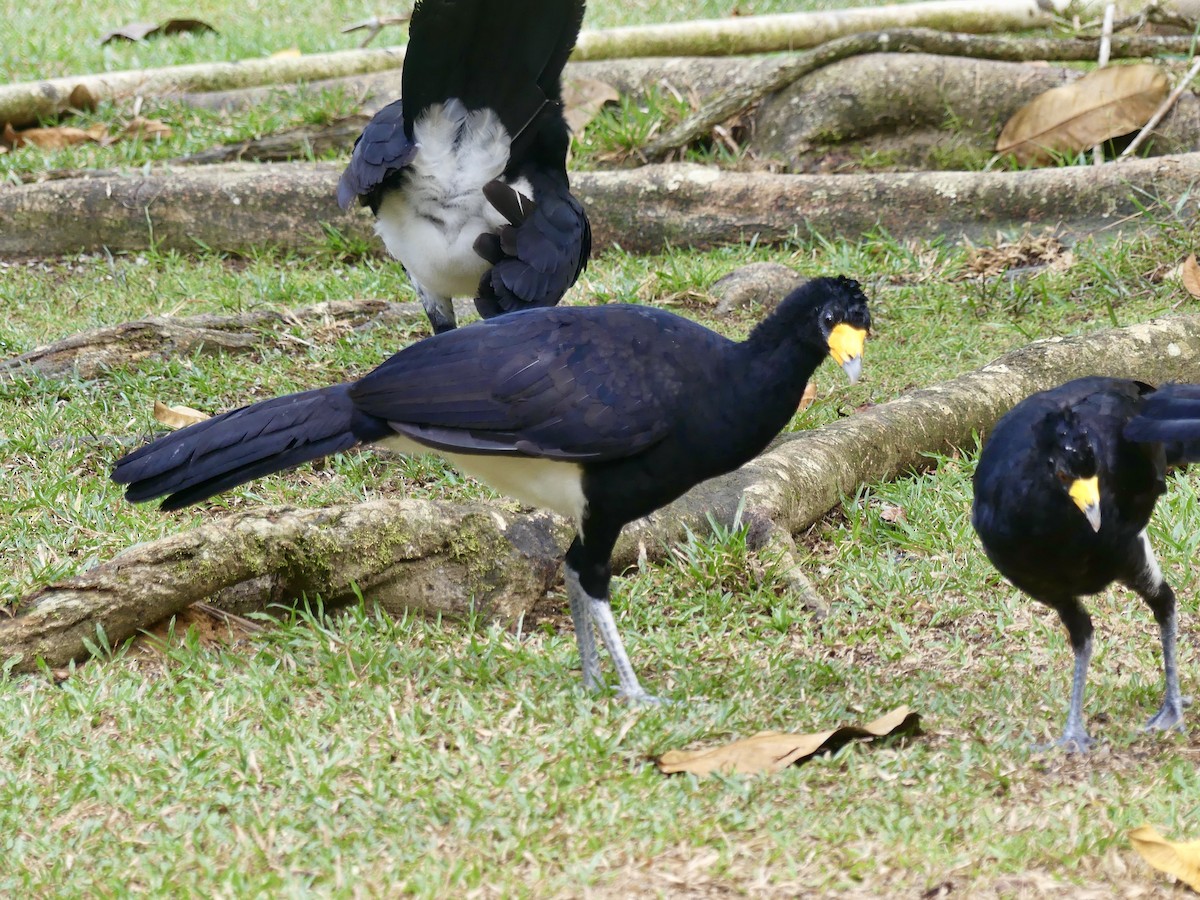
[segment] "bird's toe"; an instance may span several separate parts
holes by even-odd
[[[631,704],[644,705],[671,705],[674,701],[666,698],[662,698],[640,689],[636,691],[630,691],[618,690],[617,696],[622,699]]]
[[[1164,703],[1157,713],[1149,719],[1142,730],[1146,732],[1157,731],[1177,731],[1183,734],[1185,730],[1183,722],[1182,703],[1176,704],[1170,704]]]

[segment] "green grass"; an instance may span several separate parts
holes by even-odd
[[[744,532],[696,536],[664,560],[616,579],[614,606],[645,685],[683,703],[642,709],[580,694],[574,643],[559,596],[524,623],[519,637],[482,621],[390,620],[365,603],[339,616],[299,613],[228,645],[193,630],[156,652],[145,644],[82,667],[60,684],[48,676],[13,678],[0,690],[0,825],[8,850],[0,894],[45,893],[66,884],[76,893],[281,893],[550,894],[658,892],[696,881],[731,890],[918,893],[949,880],[960,891],[1029,883],[1140,885],[1151,879],[1125,848],[1124,830],[1148,820],[1181,837],[1194,819],[1195,744],[1136,730],[1157,704],[1161,678],[1152,618],[1133,597],[1116,591],[1093,601],[1100,635],[1086,711],[1105,748],[1086,761],[1029,752],[1062,725],[1070,653],[1055,620],[995,576],[968,526],[974,446],[929,474],[866,488],[801,538],[801,559],[832,611],[818,622],[771,579],[774,561],[747,550]],[[383,328],[300,343],[268,341],[250,356],[195,356],[112,373],[100,380],[13,381],[0,386],[3,478],[0,592],[10,599],[145,540],[263,503],[327,504],[387,495],[474,497],[487,493],[431,461],[402,462],[361,453],[253,484],[178,517],[126,504],[104,475],[129,442],[150,430],[154,398],[216,410],[368,369],[408,336]],[[1074,268],[975,287],[957,280],[965,253],[955,246],[900,243],[889,238],[641,257],[602,252],[572,297],[577,302],[690,300],[675,309],[737,335],[759,316],[754,310],[717,322],[700,296],[717,276],[742,263],[774,258],[808,273],[851,271],[867,280],[877,323],[863,382],[850,389],[831,364],[818,372],[819,401],[793,424],[803,429],[981,364],[1032,336],[1079,333],[1170,311],[1179,290],[1144,276],[1190,240],[1187,229],[1164,222],[1159,232],[1098,246],[1078,245]],[[70,332],[148,314],[287,308],[344,296],[411,296],[401,274],[372,258],[346,265],[333,248],[308,260],[152,254],[11,265],[3,270],[0,342],[8,356]],[[874,717],[901,703],[922,712],[927,735],[905,745],[850,749],[770,779],[663,779],[646,761],[656,752],[768,730],[816,730]],[[1151,532],[1182,603],[1181,663],[1186,692],[1195,666],[1197,479],[1177,477]]]
[[[1099,632],[1085,712],[1103,748],[1084,760],[1029,750],[1061,729],[1069,679],[1069,649],[1055,618],[1004,583],[988,565],[969,526],[970,479],[978,449],[968,445],[928,473],[864,488],[798,538],[800,561],[831,609],[818,621],[776,584],[774,559],[749,549],[744,530],[696,534],[665,557],[614,579],[614,608],[646,688],[682,703],[639,708],[579,692],[575,644],[559,593],[509,632],[485,621],[390,620],[366,597],[359,607],[327,616],[315,601],[231,635],[192,615],[158,646],[145,639],[71,671],[0,679],[0,895],[428,896],[610,896],[692,894],[915,896],[948,883],[956,896],[1167,890],[1128,849],[1124,830],[1150,820],[1171,837],[1196,838],[1197,739],[1139,734],[1162,692],[1154,620],[1131,594],[1114,590],[1091,601]],[[113,461],[151,431],[154,399],[215,411],[366,371],[417,334],[381,326],[357,332],[296,329],[243,355],[195,355],[115,370],[100,378],[0,380],[0,618],[39,585],[80,572],[134,544],[265,504],[325,505],[386,496],[477,498],[490,493],[435,462],[354,453],[251,484],[177,516],[127,504],[106,477]],[[639,257],[604,249],[569,298],[570,303],[659,303],[733,335],[744,335],[761,310],[715,319],[705,292],[714,280],[749,261],[781,261],[808,275],[847,272],[865,281],[876,321],[862,382],[851,388],[832,364],[817,372],[818,401],[791,424],[806,429],[978,366],[1037,337],[1077,334],[1198,308],[1160,274],[1194,249],[1195,232],[1181,201],[1180,217],[1147,218],[1142,236],[1076,244],[1073,267],[978,282],[963,280],[965,248],[868,234],[857,242],[825,241]],[[0,359],[80,331],[151,315],[277,310],[348,297],[413,298],[402,271],[333,237],[310,256],[147,253],[0,264]],[[0,48],[0,69],[12,78],[263,54],[294,44],[309,52],[354,44],[336,26],[382,11],[357,4],[201,5],[187,12],[214,21],[223,34],[98,50],[93,35],[121,22],[180,13],[154,4],[64,8],[52,18],[30,6],[7,10],[18,36]],[[902,703],[922,713],[925,735],[909,742],[849,749],[769,778],[663,778],[647,761],[654,753],[772,730],[819,730],[870,719]],[[350,111],[351,100],[336,96],[270,105],[230,118],[166,106],[175,135],[160,143],[0,155],[0,174],[10,178],[66,166],[132,166]],[[1183,691],[1195,694],[1200,477],[1174,476],[1150,532],[1181,603]],[[678,116],[668,103],[606,117],[580,143],[578,160],[633,144],[655,115]],[[662,2],[632,8],[593,2],[588,25],[727,14],[733,4]],[[118,126],[124,111],[104,107],[87,120]],[[742,11],[779,11],[793,4],[759,2]]]

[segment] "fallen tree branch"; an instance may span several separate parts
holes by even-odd
[[[1142,143],[1152,134],[1163,118],[1179,100],[1183,93],[1200,72],[1200,56],[1193,60],[1191,68],[1163,101],[1158,108],[1132,141],[1120,154],[1119,159],[1131,159]]]
[[[659,165],[630,170],[574,173],[571,188],[588,208],[597,248],[613,243],[630,252],[659,252],[668,244],[703,248],[751,239],[770,244],[815,234],[855,238],[879,226],[898,237],[978,237],[1031,224],[1055,224],[1066,232],[1137,226],[1137,218],[1162,197],[1164,215],[1173,215],[1172,204],[1200,181],[1200,152],[1130,161],[1119,167],[1066,167],[1015,172],[934,172],[846,175],[779,175],[731,172],[695,165]],[[323,243],[326,223],[351,236],[375,242],[370,215],[365,210],[341,211],[333,195],[342,166],[336,164],[283,163],[279,164],[226,164],[116,177],[84,178],[15,186],[0,192],[0,257],[41,257],[99,250],[141,250],[153,242],[161,248],[187,251],[202,247],[238,253],[268,245],[303,250]]]
[[[471,608],[510,622],[544,595],[570,530],[564,521],[544,514],[511,514],[492,504],[457,504],[408,501],[378,501],[327,510],[272,509],[226,517],[198,529],[140,545],[76,577],[52,584],[21,600],[16,617],[0,621],[0,664],[17,658],[16,669],[28,672],[40,657],[52,666],[85,656],[100,626],[109,643],[117,642],[197,601],[208,601],[241,612],[298,597],[320,595],[328,604],[353,600],[355,583],[365,598],[392,612],[408,609],[461,613]],[[919,390],[821,428],[788,436],[739,471],[699,486],[677,502],[626,528],[613,559],[618,570],[644,555],[655,559],[690,530],[706,532],[708,515],[728,528],[742,508],[765,546],[790,551],[787,537],[813,524],[859,486],[929,467],[928,455],[973,446],[975,437],[1022,397],[1084,373],[1106,373],[1157,382],[1168,380],[1200,381],[1200,316],[1185,316],[1073,338],[1040,341],[949,382]],[[783,578],[804,598],[804,578],[785,552]]]
[[[495,505],[399,500],[313,510],[276,507],[219,519],[196,529],[134,547],[76,577],[47,586],[24,599],[15,618],[0,620],[0,664],[14,663],[16,671],[33,671],[39,658],[54,666],[85,657],[91,646],[113,645],[201,600],[236,611],[260,610],[304,596],[334,606],[353,601],[357,589],[372,603],[398,615],[409,609],[463,616],[474,610],[488,617],[513,621],[554,584],[558,565],[558,534],[567,527],[545,515],[507,514]]]
[[[352,147],[368,120],[366,115],[355,115],[340,118],[333,122],[321,125],[306,125],[230,144],[224,144],[171,160],[172,165],[195,165],[242,161],[265,162],[278,162],[316,158],[333,151],[340,151]]]
[[[91,75],[68,76],[42,81],[0,85],[0,124],[7,122],[16,127],[36,124],[41,119],[52,118],[69,109],[93,106],[98,102],[136,96],[158,96],[187,91],[221,90],[279,82],[324,79],[401,67],[405,48],[392,47],[370,50],[343,51],[292,57],[274,57],[233,62],[207,63],[150,69],[117,71]]]
[[[817,429],[787,436],[760,457],[728,476],[707,483],[674,503],[627,528],[613,558],[622,565],[635,558],[635,545],[682,539],[684,526],[705,528],[706,515],[727,526],[734,521],[739,507],[793,534],[802,531],[863,485],[930,468],[929,453],[947,453],[974,446],[975,434],[985,434],[1003,413],[1025,396],[1087,373],[1131,377],[1154,383],[1172,380],[1200,382],[1200,315],[1172,317],[1071,338],[1042,340],[1011,352],[980,369],[946,382],[919,390]]]
[[[857,32],[920,27],[976,33],[1018,31],[1051,24],[1052,18],[1037,0],[991,0],[987,4],[963,0],[935,0],[882,6],[814,12],[772,14],[624,27],[581,33],[573,58],[583,60],[624,57],[689,55],[694,56],[760,53],[811,47]]]
[[[379,318],[418,325],[425,324],[426,316],[419,302],[397,303],[374,299],[325,302],[287,312],[264,311],[225,316],[207,314],[191,317],[155,317],[87,331],[0,362],[0,382],[17,377],[57,377],[72,374],[82,378],[95,378],[108,371],[132,367],[144,361],[184,357],[201,352],[249,352],[265,343],[263,332],[275,333],[296,324],[351,327]]]
[[[743,144],[747,150],[784,163],[790,171],[803,172],[877,155],[892,170],[940,170],[962,167],[947,163],[948,156],[981,161],[991,158],[1002,124],[1023,106],[1045,91],[1073,82],[1084,73],[1066,66],[999,61],[920,53],[886,54],[860,55],[834,63],[802,77],[764,99],[758,106]],[[1200,100],[1190,93],[1153,132],[1153,155],[1200,151]]]
[[[1021,30],[1051,22],[1038,0],[993,0],[985,5],[971,0],[930,0],[893,6],[812,13],[768,15],[581,32],[572,58],[591,60],[638,56],[663,56],[774,52],[812,46],[855,31],[922,26],[972,32]],[[90,107],[101,101],[137,96],[156,97],[184,92],[217,91],[260,85],[319,80],[401,67],[404,47],[339,51],[295,57],[280,57],[68,76],[40,81],[0,85],[0,120],[21,128],[72,109]]]
[[[1069,39],[986,37],[960,33],[947,33],[926,29],[908,29],[849,35],[829,42],[792,58],[786,65],[762,73],[760,78],[747,81],[705,103],[701,108],[647,144],[641,152],[646,160],[659,160],[708,134],[713,127],[740,113],[767,95],[782,89],[804,75],[848,57],[871,53],[923,53],[1011,61],[1025,61],[1041,59],[1065,61],[1095,59],[1101,39]],[[1121,35],[1112,37],[1111,58],[1127,58],[1191,52],[1191,37],[1156,37]]]

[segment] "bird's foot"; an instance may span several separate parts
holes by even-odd
[[[1084,730],[1067,731],[1057,740],[1044,744],[1034,745],[1033,749],[1037,752],[1043,752],[1054,749],[1060,748],[1067,753],[1086,753],[1095,746],[1095,741]]]
[[[1142,731],[1176,731],[1181,733],[1185,732],[1183,721],[1183,701],[1164,701],[1162,706],[1155,715],[1150,718],[1144,727]]]
[[[643,689],[640,688],[628,691],[624,689],[618,689],[617,696],[621,699],[631,704],[644,705],[668,705],[675,702],[669,699],[656,696],[649,693]]]

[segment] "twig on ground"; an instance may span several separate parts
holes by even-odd
[[[342,28],[341,33],[350,33],[361,30],[367,30],[368,34],[363,39],[360,44],[360,48],[366,47],[380,32],[383,28],[410,22],[411,14],[403,14],[405,15],[375,16]]]
[[[1113,32],[1113,22],[1115,14],[1115,3],[1110,2],[1106,5],[1103,22],[1098,60],[1098,68],[1103,68],[1108,64],[1111,50],[1111,40]],[[1104,161],[1103,143],[1095,145],[1093,149],[1093,157],[1094,165],[1102,165]]]
[[[1179,99],[1183,92],[1191,82],[1200,72],[1200,57],[1196,57],[1188,72],[1163,102],[1155,113],[1138,134],[1119,156],[1118,160],[1132,158],[1134,153]]]
[[[1012,61],[1045,60],[1092,60],[1097,57],[1101,39],[1016,38],[939,32],[929,29],[905,29],[852,35],[834,40],[796,56],[788,65],[766,73],[763,78],[749,81],[705,103],[702,107],[643,148],[644,159],[658,161],[709,133],[713,127],[741,112],[768,94],[778,91],[812,71],[853,56],[869,53],[926,53]],[[1191,37],[1156,37],[1119,35],[1111,38],[1111,58],[1155,56],[1165,52],[1188,52],[1191,48]]]

